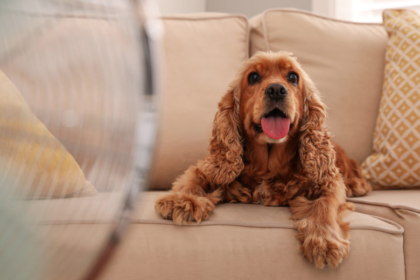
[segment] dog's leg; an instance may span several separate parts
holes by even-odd
[[[197,166],[192,166],[188,169],[174,182],[172,190],[166,195],[158,199],[155,204],[155,208],[156,212],[166,219],[172,219],[174,223],[179,225],[192,222],[200,222],[207,219],[217,203],[221,200],[222,193],[221,189],[214,190]]]
[[[332,187],[332,192],[325,194],[314,200],[309,200],[301,195],[288,203],[293,215],[292,219],[295,219],[295,226],[299,232],[298,237],[302,245],[301,250],[303,254],[309,261],[314,262],[317,268],[322,268],[327,264],[334,268],[345,259],[349,253],[349,223],[342,222],[342,214],[347,210],[352,210],[353,205],[350,203],[345,203],[345,190],[341,179],[330,183],[337,185]]]
[[[372,190],[371,186],[364,178],[362,174],[361,169],[358,163],[354,160],[349,158],[343,149],[337,144],[333,142],[335,153],[336,151],[336,165],[339,169],[341,173],[345,183],[347,191],[347,197],[355,197],[362,196]]]
[[[243,203],[252,203],[253,201],[252,192],[253,191],[248,188],[244,187],[241,183],[235,180],[235,181],[228,185],[230,186],[225,190],[223,197],[225,197],[223,199],[225,202],[234,203],[238,202]]]
[[[281,182],[275,181],[274,182],[270,181],[263,181],[255,190],[253,193],[253,202],[256,204],[261,204],[265,206],[276,206],[287,205],[288,200],[287,191],[287,185]]]
[[[347,197],[355,197],[362,196],[366,194],[372,190],[372,186],[364,179],[362,174],[361,169],[357,162],[351,159],[348,159],[347,168],[338,166],[343,177],[347,190]]]

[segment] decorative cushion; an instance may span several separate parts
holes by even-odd
[[[46,9],[39,9],[42,5],[24,5],[22,12],[8,13],[0,13],[0,68],[16,86],[36,116],[73,156],[87,178],[98,191],[115,191],[124,188],[127,184],[121,180],[127,180],[132,169],[136,123],[140,104],[138,97],[143,88],[143,69],[141,43],[138,39],[138,25],[133,15],[131,2],[121,1],[108,1],[94,6],[91,1],[81,0],[79,4],[68,9],[66,1],[60,1]]]
[[[328,108],[327,125],[334,136],[333,140],[340,144],[350,156],[360,163],[372,152],[372,144],[383,80],[383,72],[387,35],[382,25],[358,23],[336,20],[301,11],[282,9],[276,9],[267,11],[250,19],[251,31],[251,54],[260,51],[278,51],[283,50],[293,52],[299,61],[314,81],[319,90]]]
[[[12,188],[19,196],[30,199],[51,198],[74,196],[94,195],[96,191],[92,184],[86,180],[82,171],[72,156],[64,147],[35,116],[17,89],[4,73],[0,71],[0,180],[2,186]]]
[[[214,117],[217,111],[217,105],[222,95],[227,91],[228,85],[241,65],[248,57],[248,22],[245,16],[209,13],[169,16],[162,17],[165,30],[164,44],[165,56],[165,71],[166,83],[164,87],[164,96],[162,104],[161,118],[151,181],[151,187],[155,189],[166,189],[171,188],[173,181],[188,168],[206,155]]]
[[[366,159],[362,166],[364,175],[367,179],[373,182],[376,188],[397,188],[420,187],[420,15],[413,11],[405,10],[386,10],[383,14],[384,24],[389,36],[386,54],[386,61],[384,81],[379,113],[374,136],[374,153]]]

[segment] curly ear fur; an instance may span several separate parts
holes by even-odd
[[[204,160],[201,169],[208,181],[214,184],[219,185],[229,184],[239,176],[244,167],[242,159],[243,151],[242,137],[241,135],[239,117],[239,93],[237,87],[232,87],[222,98],[218,105],[218,111],[215,116],[212,133],[210,141],[208,156]]]
[[[304,118],[301,127],[301,132],[299,154],[301,163],[306,177],[314,183],[319,185],[330,181],[338,175],[339,171],[335,164],[336,155],[330,140],[331,137],[328,132],[325,126],[326,114],[326,107],[320,99],[319,94],[314,84],[305,72],[303,77],[304,85]]]

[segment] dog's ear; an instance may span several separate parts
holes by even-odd
[[[218,105],[218,111],[214,118],[212,134],[210,141],[208,155],[202,163],[201,170],[204,174],[209,182],[216,185],[223,185],[228,184],[235,180],[240,174],[244,167],[242,159],[243,151],[243,146],[239,118],[240,90],[238,85],[233,85],[229,91],[224,95]]]
[[[339,171],[335,164],[336,156],[333,146],[330,140],[331,137],[325,125],[326,117],[326,106],[321,100],[318,92],[314,84],[307,74],[303,72],[303,91],[304,115],[302,124],[300,130],[299,154],[302,167],[306,178],[312,182],[319,185],[332,180],[339,172]]]

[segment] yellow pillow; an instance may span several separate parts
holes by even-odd
[[[366,159],[362,166],[364,176],[375,184],[377,189],[386,188],[405,188],[420,187],[420,15],[413,11],[407,10],[385,10],[383,14],[384,26],[388,32],[389,38],[386,53],[386,59],[384,81],[379,113],[374,136],[374,153]]]
[[[61,143],[50,133],[43,123],[38,120],[31,110],[18,90],[2,71],[0,73],[0,181],[3,187],[10,188],[21,197],[32,199],[94,195],[96,191],[93,185],[86,180],[82,171],[74,159]]]

